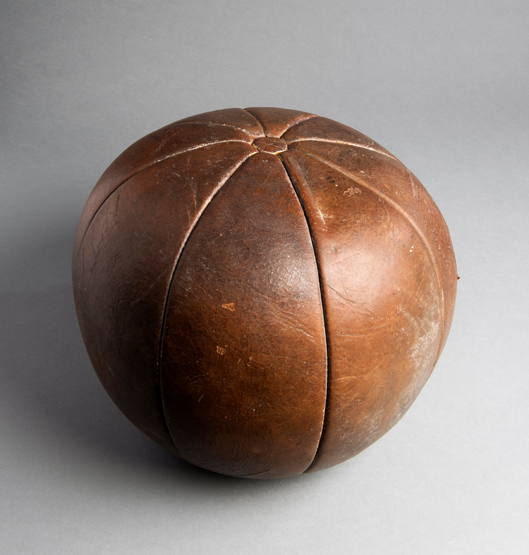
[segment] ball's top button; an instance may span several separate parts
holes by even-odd
[[[283,139],[270,137],[257,138],[253,143],[253,146],[261,152],[272,154],[277,154],[283,152],[287,150],[287,144]]]

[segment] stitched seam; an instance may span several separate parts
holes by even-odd
[[[257,117],[246,109],[242,109],[243,111],[251,117],[258,123],[261,128],[263,135],[266,136],[266,135],[263,124],[261,122]]]
[[[317,142],[324,143],[330,143],[350,146],[368,150],[375,152],[391,159],[400,162],[397,158],[392,155],[388,153],[367,145],[345,141],[331,139],[317,138],[300,138],[288,143],[290,147],[296,144],[295,143],[307,141]],[[300,149],[302,152],[306,152]]]
[[[441,291],[442,309],[442,323],[441,338],[439,346],[434,363],[434,368],[437,363],[441,354],[443,342],[444,342],[446,330],[445,313],[445,300],[443,283],[443,278],[441,272],[436,268],[436,273],[437,273]],[[415,191],[414,186],[413,177],[409,169],[407,167],[406,170],[413,191]],[[435,261],[437,259],[434,254]]]
[[[208,206],[232,177],[248,159],[258,152],[248,154],[226,178],[221,182],[213,193],[208,201],[204,203],[203,207],[196,216],[192,224],[189,228],[183,240],[180,248],[175,258],[165,298],[160,336],[158,358],[158,374],[159,394],[162,410],[162,415],[171,441],[175,447],[167,422],[161,388],[162,382],[161,370],[162,368],[162,352],[168,309],[168,303],[170,294],[179,263],[185,248],[191,236]]]
[[[142,172],[170,158],[196,150],[210,146],[233,142],[239,142],[249,145],[251,144],[245,141],[231,140],[226,140],[203,144],[196,147],[190,148],[182,151],[174,152],[163,157],[159,158],[134,172],[121,182],[106,196],[92,216],[86,227],[84,234],[79,245],[79,249],[77,255],[77,259],[78,259],[86,236],[91,225],[98,213],[110,197],[122,186],[131,179]]]
[[[187,125],[195,125],[218,126],[226,127],[240,131],[252,139],[253,140],[260,135],[255,135],[248,131],[240,127],[233,125],[211,121],[192,121],[176,122],[173,124],[171,124],[171,127],[177,127]]]
[[[273,137],[276,138],[282,138],[285,133],[291,128],[303,122],[318,116],[311,114],[309,114],[305,116],[302,116],[289,126],[285,129],[283,131],[279,137]],[[264,128],[264,126],[262,122],[258,119],[256,115],[249,111],[249,109],[244,110],[257,120],[261,126],[263,130],[263,133],[268,137]]]
[[[284,160],[278,154],[278,157],[281,161],[304,215],[311,240],[318,276],[320,300],[322,308],[322,316],[324,325],[326,364],[326,380],[325,391],[324,414],[321,433],[314,456],[310,463],[304,472],[308,471],[312,466],[316,460],[320,451],[326,426],[328,410],[328,403],[330,376],[330,367],[329,358],[330,352],[326,305],[323,290],[323,278],[320,260],[317,252],[315,238],[311,227],[309,218],[304,203]]]
[[[319,117],[319,116],[313,114],[309,114],[307,117],[303,117],[302,119],[297,120],[291,125],[284,130],[280,137],[281,138],[283,138],[284,134],[291,129],[304,122],[314,118]]]
[[[405,210],[388,196],[359,177],[352,174],[339,166],[325,160],[315,155],[307,153],[303,151],[298,151],[341,173],[372,192],[382,199],[394,209],[410,224],[417,234],[426,248],[431,262],[434,268],[440,286],[442,330],[437,354],[435,360],[434,367],[440,355],[445,333],[446,324],[445,323],[445,297],[442,276],[436,256],[428,240],[422,232],[409,213]]]

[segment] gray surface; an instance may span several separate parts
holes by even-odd
[[[0,329],[0,552],[51,554],[270,554],[519,554],[529,553],[528,336],[528,103],[529,4],[525,1],[261,1],[49,1],[4,0],[0,5],[1,74]],[[359,129],[392,151],[421,179],[439,205],[451,230],[461,278],[455,320],[447,347],[429,383],[406,417],[385,437],[357,458],[325,472],[273,482],[245,481],[215,475],[174,460],[129,424],[105,395],[91,369],[77,327],[70,290],[69,259],[75,225],[92,186],[111,160],[137,138],[176,119],[208,110],[251,105],[290,107],[325,115]]]

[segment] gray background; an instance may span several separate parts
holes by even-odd
[[[1,74],[0,325],[0,552],[51,554],[287,553],[292,554],[529,554],[528,251],[528,107],[529,2],[524,1],[415,0],[243,1],[93,0],[1,1]],[[309,111],[341,121],[367,134],[399,157],[423,182],[437,202],[451,230],[461,278],[452,333],[435,372],[409,413],[390,433],[355,459],[327,471],[278,481],[247,481],[214,475],[173,459],[134,428],[111,403],[92,372],[76,323],[70,285],[70,255],[74,231],[85,200],[102,171],[130,143],[165,124],[195,113],[235,106],[278,106]]]

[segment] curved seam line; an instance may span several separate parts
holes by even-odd
[[[205,125],[220,126],[238,130],[247,135],[253,139],[257,137],[246,130],[234,125],[227,124],[218,122],[208,121],[185,121],[183,122],[176,122],[168,126],[172,128],[172,127],[188,125]]]
[[[90,227],[98,213],[110,197],[121,187],[128,181],[145,170],[147,170],[155,165],[173,157],[210,146],[232,142],[239,142],[251,146],[250,143],[240,140],[228,140],[224,141],[219,141],[205,144],[174,153],[168,155],[157,159],[151,163],[139,169],[130,175],[116,186],[103,200],[90,219],[87,225],[79,246],[79,249],[77,255],[78,260],[86,236]]]
[[[261,128],[263,135],[267,136],[266,135],[266,131],[265,133],[264,127],[260,120],[253,114],[246,109],[241,108],[241,110],[242,110],[251,117],[258,123]]]
[[[175,258],[165,298],[160,336],[158,355],[158,374],[159,396],[161,402],[162,414],[169,437],[174,447],[178,451],[175,444],[169,429],[167,422],[161,387],[162,383],[161,377],[162,357],[162,350],[165,333],[165,329],[168,310],[168,302],[177,269],[184,250],[192,234],[199,222],[202,216],[209,205],[226,184],[248,159],[257,153],[257,151],[248,154],[223,181],[218,186],[209,199],[204,204],[202,208],[198,213],[183,239],[181,246]]]
[[[324,299],[323,288],[323,276],[320,262],[316,247],[315,240],[306,209],[299,192],[289,171],[284,160],[279,155],[278,157],[281,161],[304,215],[311,242],[318,275],[318,287],[320,298],[324,328],[325,342],[326,366],[326,373],[325,396],[322,427],[316,450],[312,459],[308,466],[303,472],[305,472],[311,468],[317,457],[321,446],[327,419],[330,374],[329,370],[330,366],[329,361],[329,340],[326,304]]]
[[[386,202],[402,216],[413,228],[425,246],[427,250],[430,260],[435,270],[440,287],[441,297],[441,314],[442,328],[439,346],[434,363],[434,367],[439,358],[445,334],[445,298],[443,284],[443,279],[440,271],[438,262],[433,250],[429,242],[411,216],[408,212],[401,207],[387,195],[358,177],[350,173],[344,169],[330,162],[324,160],[317,156],[302,151],[298,151],[317,160],[321,163],[341,173],[354,181],[360,185],[368,189]]]
[[[290,142],[286,141],[289,146],[293,145],[298,142],[310,141],[317,142],[325,143],[329,143],[352,146],[372,151],[382,155],[398,162],[400,162],[397,158],[389,153],[380,150],[361,143],[356,143],[345,141],[329,139],[321,138],[300,138],[302,139],[297,139]],[[302,152],[306,152],[300,149]]]
[[[297,120],[291,125],[285,129],[279,138],[283,138],[284,134],[291,129],[304,122],[309,120],[320,116],[314,114],[310,114],[306,117],[302,117],[302,119]]]
[[[442,328],[440,342],[439,346],[434,363],[434,368],[437,363],[441,354],[442,349],[444,340],[445,340],[446,328],[445,316],[446,312],[445,308],[444,281],[441,272],[437,270],[437,264],[436,267],[436,273],[437,273],[441,291],[442,311]],[[413,176],[409,169],[405,168],[413,191],[415,194],[415,188],[413,180]],[[434,254],[435,261],[437,259]]]
[[[289,126],[285,129],[284,130],[279,137],[272,137],[275,138],[282,138],[285,133],[291,128],[303,122],[318,116],[309,113],[307,117],[301,115],[299,120],[298,118],[293,124]],[[266,134],[265,128],[264,130],[264,125],[251,111],[250,113],[248,108],[244,110],[251,115],[258,121],[261,126],[266,137],[270,137]]]

